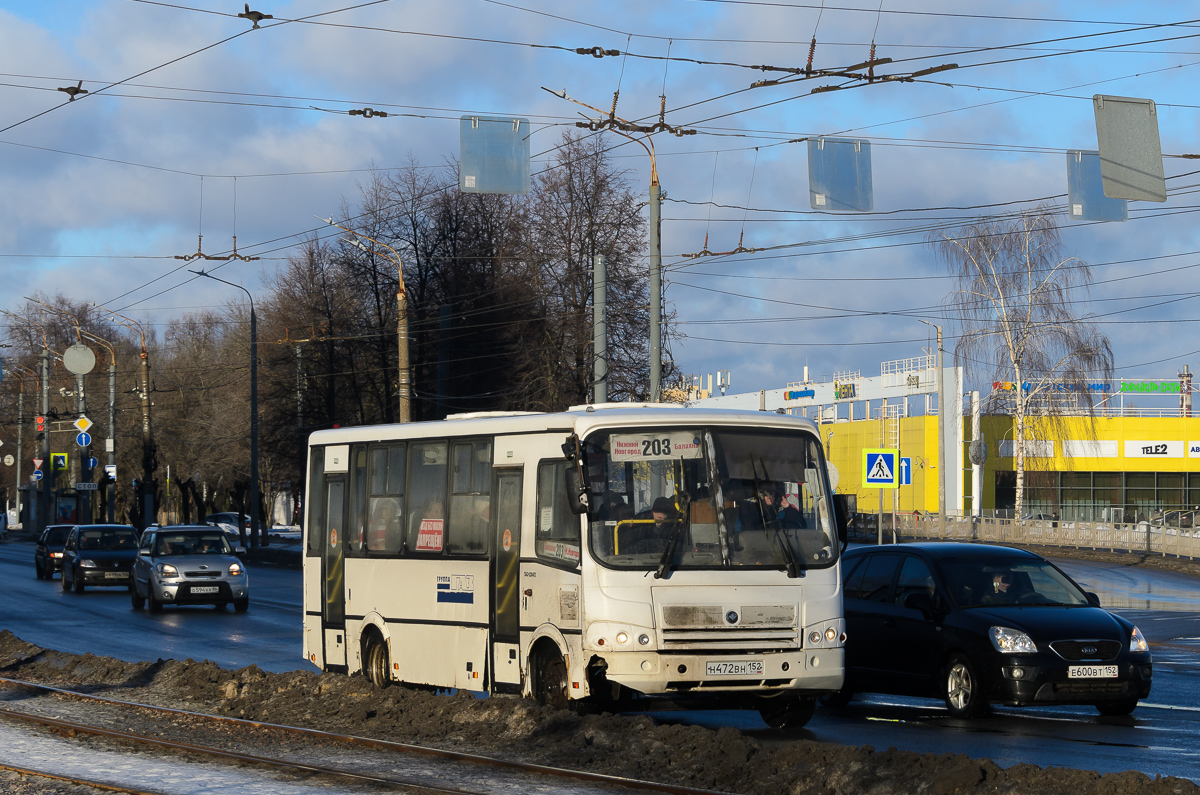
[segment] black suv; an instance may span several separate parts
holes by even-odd
[[[37,579],[51,579],[55,573],[62,570],[63,549],[68,536],[75,525],[51,525],[44,530],[36,541],[34,561]]]

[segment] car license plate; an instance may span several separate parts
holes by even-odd
[[[707,661],[706,666],[706,676],[729,676],[762,675],[764,670],[763,663],[759,661]]]
[[[1080,666],[1068,666],[1068,678],[1118,678],[1118,665],[1082,665]]]
[[[109,572],[105,572],[105,579],[125,579],[129,576],[127,572],[115,572],[111,571]]]
[[[219,588],[216,586],[191,586],[191,594],[214,594],[219,592]]]

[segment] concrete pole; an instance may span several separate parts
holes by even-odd
[[[982,492],[983,465],[972,462],[972,516],[981,516]],[[973,390],[971,394],[972,408],[972,441],[977,442],[982,439],[980,393]]]
[[[39,483],[39,511],[35,529],[39,534],[50,523],[51,496],[50,491],[52,482],[55,476],[50,455],[49,396],[49,350],[44,347],[42,357],[42,409],[41,414],[44,419],[45,428],[42,440],[41,451],[43,477]]]
[[[607,350],[606,305],[607,279],[606,256],[602,254],[595,254],[593,265],[593,281],[594,295],[593,299],[594,353],[594,395],[593,399],[595,403],[608,403],[607,388]]]
[[[251,303],[250,323],[251,341],[250,397],[251,403],[250,498],[252,541],[258,540],[261,546],[267,546],[267,530],[262,527],[259,509],[259,435],[257,381],[257,329],[255,309],[252,297],[250,297]]]
[[[938,353],[937,363],[938,385],[938,463],[939,537],[945,537],[946,504],[946,452],[945,435],[948,427],[947,406],[944,388],[943,355],[943,339],[942,326],[936,326]]]
[[[153,480],[153,444],[150,419],[149,364],[148,355],[144,347],[141,353],[142,387],[143,437],[143,530],[155,521],[155,510]]]
[[[24,418],[23,409],[24,395],[22,378],[21,383],[21,390],[18,397],[17,447],[16,464],[16,479],[15,500],[17,521],[23,522],[21,513],[22,501],[20,488],[22,484],[22,464],[24,452],[23,443],[23,432]]]
[[[660,187],[656,180],[649,187],[650,247],[650,391],[649,400],[658,403],[661,399],[661,355],[662,351],[661,334],[662,291],[661,284],[661,196]]]
[[[115,471],[116,460],[115,443],[115,407],[116,385],[116,370],[115,361],[110,361],[109,376],[109,437],[106,441],[107,463]],[[115,523],[115,493],[116,485],[115,478],[107,484],[107,523]]]
[[[397,328],[398,348],[398,422],[407,423],[412,421],[411,405],[412,401],[411,372],[409,349],[407,306],[407,298],[401,281],[401,290],[397,292],[398,312]]]
[[[81,523],[93,523],[91,492],[84,489],[83,494],[78,494],[80,506],[79,514]],[[90,453],[90,446],[80,448],[79,461],[80,482],[90,482],[91,478],[89,465]],[[84,376],[77,373],[77,409],[80,417],[86,416],[86,404]]]

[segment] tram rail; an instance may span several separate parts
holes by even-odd
[[[476,765],[537,777],[550,778],[631,790],[667,793],[671,795],[728,795],[722,792],[525,762],[426,746],[213,714],[110,698],[30,681],[0,677],[0,685],[28,688],[64,698],[73,698],[118,708],[142,710],[158,714],[210,721],[226,726],[266,730],[319,740]],[[0,708],[0,717],[43,725],[62,733],[83,733],[115,739],[135,744],[188,752],[236,762],[316,775],[332,776],[370,784],[400,787],[419,793],[450,793],[454,795],[476,795],[473,790],[442,787],[417,781],[250,754],[202,745],[187,743],[54,718],[25,711]],[[143,795],[143,791],[76,779],[62,779],[98,788]],[[46,776],[46,772],[1,766],[15,772]]]

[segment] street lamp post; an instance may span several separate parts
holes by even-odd
[[[250,488],[251,546],[267,546],[267,535],[261,525],[259,509],[259,439],[257,389],[257,331],[255,307],[252,295],[245,287],[222,279],[202,270],[189,272],[244,290],[250,302],[251,365],[250,372],[251,431],[250,442]]]
[[[141,345],[140,358],[141,362],[142,382],[141,398],[143,415],[143,529],[153,523],[155,510],[155,494],[152,486],[154,472],[156,465],[150,418],[150,405],[149,362],[144,333],[139,323],[97,304],[92,304],[110,315],[112,320],[138,333]]]
[[[939,533],[944,529],[946,506],[946,479],[945,464],[946,460],[945,445],[946,417],[945,419],[946,406],[944,392],[943,359],[943,340],[942,327],[918,318],[919,322],[932,327],[936,330],[938,351],[937,356],[938,429],[938,488],[939,510]]]
[[[107,463],[115,473],[116,458],[115,447],[115,376],[116,372],[115,361],[115,348],[110,342],[84,330],[83,335],[104,346],[110,352],[109,383],[109,435],[106,441]],[[106,506],[107,521],[112,524],[115,520],[115,476],[107,483]]]

